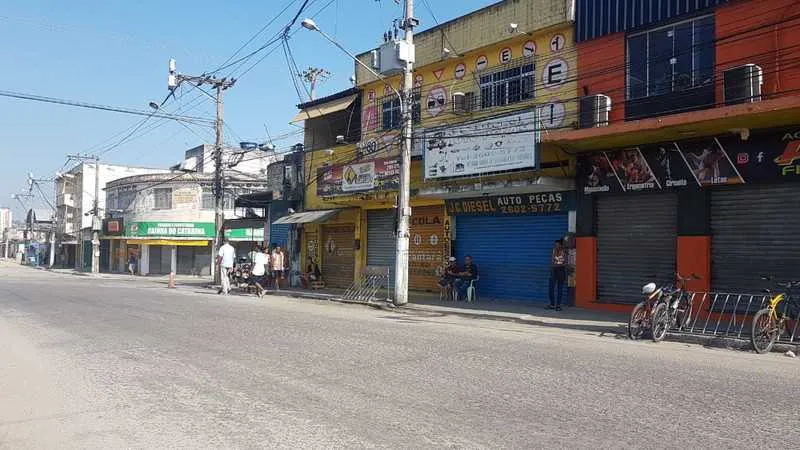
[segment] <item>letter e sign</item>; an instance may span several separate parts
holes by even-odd
[[[501,50],[499,54],[499,61],[504,64],[510,62],[512,58],[512,52],[511,48],[506,47]]]
[[[568,65],[566,61],[562,59],[553,59],[545,65],[542,75],[542,79],[543,85],[547,88],[557,88],[566,82],[568,74]]]

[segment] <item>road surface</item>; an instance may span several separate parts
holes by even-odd
[[[428,314],[401,314],[351,305],[276,297],[225,297],[197,289],[168,290],[160,284],[56,274],[0,263],[0,448],[490,448],[790,448],[800,441],[797,386],[800,375],[800,359],[679,344],[638,342],[591,332]]]

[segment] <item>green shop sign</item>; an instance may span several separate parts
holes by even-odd
[[[236,228],[232,229],[225,229],[225,237],[232,240],[237,241],[262,241],[264,237],[264,228]]]
[[[204,238],[212,239],[214,236],[214,223],[178,222],[134,222],[126,225],[126,236],[135,237],[148,237],[152,238],[171,237]]]

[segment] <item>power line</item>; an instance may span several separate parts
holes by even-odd
[[[90,109],[101,110],[141,116],[149,116],[179,121],[212,124],[213,120],[207,118],[158,113],[154,114],[150,112],[128,108],[95,104],[36,95],[11,91],[7,91],[1,90],[0,96],[28,100],[85,108]]]

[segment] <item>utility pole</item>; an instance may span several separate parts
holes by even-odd
[[[80,161],[84,163],[87,161],[94,161],[94,194],[93,205],[91,213],[92,217],[92,254],[91,273],[100,273],[100,239],[99,235],[102,225],[102,220],[100,214],[99,202],[100,192],[100,158],[96,155],[91,155],[71,154],[67,155],[68,161]]]
[[[413,66],[415,58],[415,50],[413,40],[413,29],[419,22],[413,15],[413,0],[405,0],[405,16],[401,27],[404,31],[404,36],[409,56],[405,62],[402,92],[401,113],[403,120],[402,130],[404,143],[401,152],[401,166],[398,206],[399,210],[398,219],[395,280],[395,297],[393,303],[397,306],[405,305],[408,301],[409,259],[410,217],[411,216],[410,197],[410,173],[412,144],[413,108],[412,92],[413,88]]]
[[[309,94],[310,100],[314,100],[316,96],[316,91],[317,83],[321,80],[327,79],[331,75],[330,72],[324,69],[320,68],[309,67],[300,74],[297,74],[310,85],[310,92]]]
[[[169,59],[168,90],[173,91],[183,82],[190,83],[204,93],[215,100],[216,106],[214,164],[215,164],[214,181],[215,211],[215,230],[214,245],[212,257],[212,264],[214,275],[214,283],[218,285],[221,281],[219,270],[213,262],[222,244],[224,217],[224,179],[223,156],[223,127],[224,121],[223,94],[226,89],[233,87],[237,79],[219,78],[210,75],[192,76],[176,73],[176,64],[174,59]],[[200,87],[207,84],[213,87],[216,95],[213,97]]]

